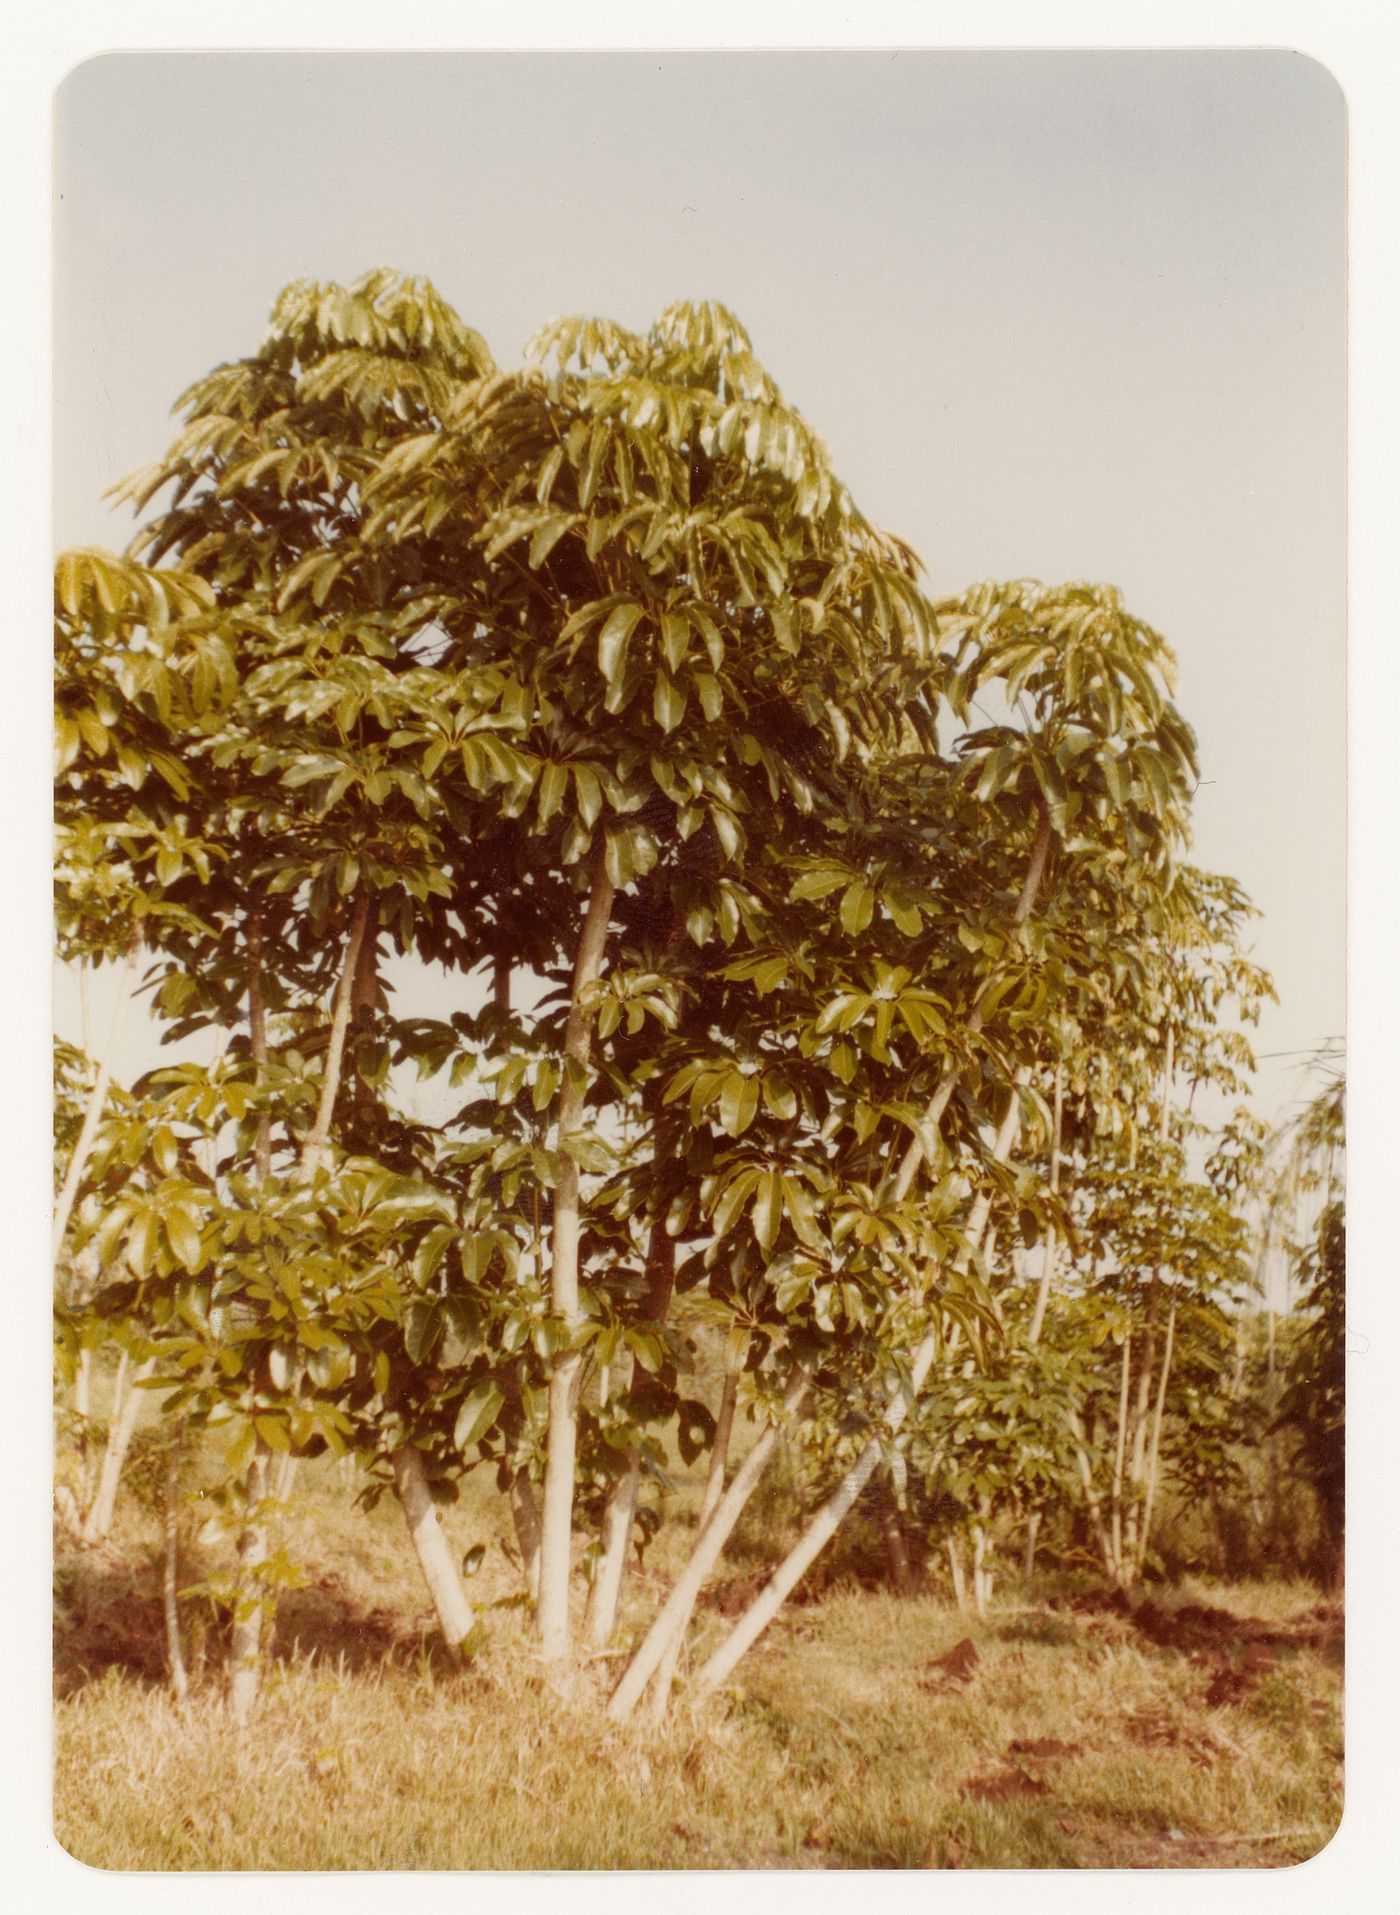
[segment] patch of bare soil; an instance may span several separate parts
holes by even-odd
[[[1232,1668],[1242,1660],[1261,1675],[1267,1671],[1261,1659],[1267,1653],[1306,1650],[1339,1655],[1342,1637],[1342,1612],[1335,1603],[1319,1603],[1291,1624],[1275,1624],[1208,1605],[1190,1604],[1167,1610],[1148,1597],[1135,1605],[1124,1590],[1111,1590],[1076,1595],[1050,1607],[1062,1606],[1084,1616],[1114,1618],[1151,1642],[1156,1647],[1186,1655],[1203,1667],[1214,1657],[1228,1656]]]
[[[1123,1731],[1128,1740],[1142,1747],[1174,1748],[1182,1750],[1196,1767],[1208,1767],[1229,1750],[1238,1753],[1237,1747],[1228,1737],[1205,1721],[1185,1721],[1165,1709],[1143,1709],[1132,1713],[1123,1720]]]
[[[924,1687],[940,1688],[970,1682],[976,1673],[981,1660],[977,1648],[970,1637],[965,1637],[942,1657],[933,1659],[919,1667],[915,1672],[916,1680]]]
[[[1206,1706],[1213,1708],[1236,1704],[1244,1700],[1263,1677],[1275,1671],[1278,1666],[1278,1658],[1259,1644],[1250,1644],[1236,1663],[1222,1662],[1215,1669],[1205,1696]]]

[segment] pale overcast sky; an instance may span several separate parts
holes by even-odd
[[[1344,103],[1326,70],[1292,53],[882,53],[855,55],[410,55],[120,54],[84,64],[65,82],[57,106],[56,543],[125,544],[132,522],[102,505],[103,489],[164,449],[176,394],[212,365],[254,349],[278,288],[293,277],[349,278],[376,264],[426,275],[509,363],[548,316],[598,311],[640,328],[675,297],[718,297],[738,311],[768,369],[824,436],[863,510],[915,544],[939,593],[987,576],[1109,579],[1180,654],[1180,701],[1202,742],[1195,857],[1240,878],[1263,911],[1256,948],[1283,1000],[1261,1026],[1261,1052],[1300,1052],[1342,1032],[1344,1009]],[[1294,1056],[1265,1060],[1257,1100],[1271,1114],[1299,1088]],[[59,1022],[72,1030],[72,995],[59,989]]]

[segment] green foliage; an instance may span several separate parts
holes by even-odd
[[[1178,1117],[1154,1151],[1163,1041],[1189,1080],[1238,1089],[1248,1020],[1269,983],[1243,956],[1244,894],[1181,861],[1197,764],[1165,643],[1105,586],[986,585],[934,604],[908,547],[868,523],[726,308],[676,304],[640,334],[601,320],[556,321],[509,372],[425,283],[378,271],[348,287],[297,284],[279,296],[263,346],[191,387],[174,447],[127,491],[147,519],[128,558],[71,553],[57,567],[60,931],[65,956],[99,963],[140,942],[165,1036],[217,1033],[217,1061],[162,1070],[110,1100],[68,1246],[95,1257],[101,1280],[59,1312],[68,1350],[105,1333],[141,1342],[168,1414],[233,1431],[229,1467],[272,1452],[358,1454],[376,1495],[399,1444],[416,1445],[438,1497],[483,1462],[501,1487],[538,1472],[548,1379],[562,1355],[580,1357],[579,1496],[588,1515],[634,1458],[663,1485],[671,1440],[688,1465],[714,1441],[667,1275],[693,1315],[748,1340],[747,1399],[769,1405],[796,1364],[816,1383],[804,1439],[822,1471],[845,1467],[930,1330],[943,1341],[936,1386],[900,1438],[898,1467],[963,1509],[996,1504],[1016,1520],[1070,1495],[1103,1424],[1121,1339],[1179,1339],[1165,1451],[1183,1481],[1211,1464],[1199,1411],[1243,1252],[1233,1207],[1254,1143],[1237,1127],[1203,1179],[1186,1173],[1194,1132]],[[432,1020],[388,991],[385,960],[410,953],[451,973],[542,987],[528,1011],[508,997]],[[1011,1256],[1053,1234],[1069,1251],[1043,1343],[1029,1337]],[[561,1181],[582,1189],[578,1313],[551,1303],[550,1220]],[[574,989],[584,897],[598,872],[613,889],[601,975]],[[445,1082],[462,1100],[440,1123],[410,1119],[403,1091],[411,1076]],[[990,1140],[1014,1100],[1022,1147],[1003,1164]],[[65,1056],[60,1142],[72,1133],[78,1062]]]

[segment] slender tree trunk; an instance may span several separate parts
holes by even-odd
[[[767,1425],[739,1467],[696,1540],[691,1556],[644,1640],[633,1657],[609,1703],[608,1714],[613,1721],[627,1721],[660,1664],[673,1635],[683,1634],[696,1600],[760,1478],[779,1439],[783,1424],[800,1414],[810,1387],[806,1372],[799,1372],[788,1385],[779,1418]]]
[[[732,1347],[726,1354],[726,1372],[716,1424],[716,1430],[697,1528],[704,1529],[724,1493],[733,1418],[737,1401],[737,1388],[748,1340],[747,1336],[737,1354]],[[673,1633],[649,1689],[648,1718],[653,1726],[659,1726],[667,1711],[689,1624],[689,1612]]]
[[[606,871],[604,840],[600,833],[589,899],[577,952],[564,1043],[564,1073],[559,1095],[557,1126],[561,1165],[555,1196],[551,1256],[551,1303],[554,1314],[572,1328],[579,1318],[580,1170],[565,1144],[582,1119],[593,1024],[582,999],[600,974],[615,889]],[[555,1355],[549,1390],[549,1421],[543,1503],[537,1632],[544,1661],[552,1663],[567,1659],[570,1649],[569,1588],[577,1422],[577,1394],[581,1373],[581,1352],[571,1347]]]
[[[1148,1458],[1142,1523],[1139,1547],[1139,1571],[1143,1565],[1148,1550],[1159,1478],[1161,1439],[1166,1395],[1173,1354],[1176,1307],[1174,1302],[1169,1312],[1165,1344],[1153,1416],[1153,1424]]]
[[[672,1634],[647,1693],[646,1718],[651,1727],[660,1727],[668,1711],[681,1656],[685,1646],[694,1603]]]
[[[610,1641],[615,1628],[626,1570],[640,1480],[640,1459],[635,1449],[608,1500],[602,1527],[599,1566],[590,1590],[585,1625],[587,1637],[593,1647],[601,1649]],[[642,1322],[660,1327],[668,1316],[674,1285],[676,1245],[660,1219],[650,1229],[646,1265],[647,1291],[642,1304]]]
[[[1033,1577],[1035,1572],[1039,1530],[1041,1522],[1041,1511],[1032,1511],[1028,1519],[1023,1564],[1023,1578],[1028,1584]]]
[[[1147,1484],[1149,1472],[1148,1449],[1157,1343],[1161,1333],[1158,1329],[1162,1272],[1160,1262],[1152,1270],[1147,1316],[1131,1431],[1131,1456],[1127,1474],[1131,1495],[1126,1514],[1123,1571],[1126,1580],[1135,1580],[1143,1565],[1147,1544],[1145,1529]],[[1168,1027],[1159,1114],[1158,1141],[1164,1155],[1170,1132],[1170,1103],[1175,1057],[1174,1029]],[[1163,1340],[1164,1352],[1170,1339],[1170,1330]],[[1162,1385],[1165,1389],[1165,1360]]]
[[[91,1351],[86,1345],[79,1350],[74,1380],[73,1401],[75,1414],[84,1427],[91,1419]],[[86,1455],[86,1435],[80,1437],[83,1454]]]
[[[1125,1332],[1122,1353],[1117,1433],[1112,1483],[1110,1532],[1112,1560],[1112,1579],[1119,1584],[1123,1578],[1123,1474],[1126,1447],[1131,1355],[1131,1335]]]
[[[1076,1462],[1084,1491],[1085,1505],[1106,1575],[1112,1580],[1113,1575],[1112,1550],[1109,1528],[1104,1518],[1101,1498],[1094,1482],[1087,1435],[1079,1412],[1073,1412],[1067,1419],[1071,1434],[1074,1438]]]
[[[72,1505],[71,1518],[75,1527],[81,1528],[82,1514],[90,1505],[92,1493],[92,1387],[93,1353],[85,1342],[78,1350],[73,1385],[73,1411],[77,1423],[76,1442],[77,1470],[76,1493],[70,1490]],[[71,1306],[76,1312],[88,1303],[95,1290],[99,1274],[95,1242],[89,1241],[73,1261],[73,1281],[70,1294]]]
[[[948,1555],[955,1602],[961,1612],[967,1608],[967,1587],[966,1576],[960,1540],[953,1535],[949,1535],[946,1540],[946,1550]]]
[[[268,1053],[265,1000],[263,990],[262,955],[263,947],[261,911],[256,906],[248,919],[248,1016],[250,1055],[254,1068],[254,1082],[259,1093],[265,1088]],[[271,1111],[262,1108],[258,1114],[254,1147],[255,1178],[260,1185],[271,1173]]]
[[[110,1086],[115,1048],[131,998],[134,977],[143,944],[139,933],[134,933],[128,946],[118,998],[104,1051],[86,1107],[82,1126],[54,1207],[52,1229],[52,1254],[55,1264],[59,1258],[79,1189],[89,1161]]]
[[[634,1448],[629,1455],[606,1500],[600,1529],[597,1560],[587,1596],[584,1625],[585,1638],[592,1648],[603,1650],[611,1638],[617,1615],[640,1478],[640,1459]],[[606,1368],[600,1375],[600,1409],[605,1410],[610,1399],[612,1376]]]
[[[136,1387],[153,1372],[153,1360],[148,1359],[131,1374],[128,1354],[123,1350],[114,1383],[107,1439],[95,1494],[83,1527],[83,1542],[93,1544],[106,1539],[114,1517],[116,1496],[140,1409],[141,1393]]]
[[[1039,1286],[1028,1337],[1031,1347],[1038,1343],[1042,1331],[1056,1265],[1058,1242],[1057,1232],[1052,1228],[1047,1231]],[[1063,1061],[1057,1061],[1055,1075],[1050,1184],[1052,1193],[1058,1194],[1060,1182],[1061,1148],[1063,1110]]]
[[[739,1384],[747,1354],[748,1340],[746,1335],[740,1344],[731,1343],[726,1352],[726,1365],[707,1477],[698,1518],[698,1528],[704,1528],[723,1495]]]
[[[342,968],[335,995],[320,1098],[312,1127],[303,1144],[299,1163],[303,1174],[312,1175],[321,1165],[328,1142],[333,1114],[342,1074],[344,1049],[350,1021],[353,994],[369,917],[370,897],[363,889],[356,898]]]
[[[540,1564],[540,1516],[533,1485],[527,1471],[522,1468],[515,1471],[511,1479],[510,1504],[527,1591],[532,1602],[538,1601]]]
[[[377,1010],[379,990],[379,957],[377,933],[369,932],[368,926],[357,951],[351,994],[350,1008],[352,1025],[361,1016],[373,1017]]]
[[[162,1585],[168,1667],[171,1685],[177,1700],[183,1702],[187,1697],[189,1685],[183,1652],[178,1604],[179,1558],[178,1532],[180,1467],[184,1428],[184,1416],[176,1419],[167,1461],[165,1492],[165,1549]]]
[[[915,1577],[897,1508],[891,1500],[881,1503],[879,1518],[885,1551],[888,1577],[895,1594],[902,1597],[912,1594],[915,1587]]]
[[[270,1453],[259,1437],[246,1473],[244,1522],[238,1539],[234,1613],[230,1639],[229,1705],[235,1723],[247,1722],[260,1688],[265,1593],[258,1573],[267,1557],[268,1543],[264,1505],[267,1495]]]
[[[511,989],[512,967],[509,959],[497,954],[492,963],[492,981],[493,1001],[497,1009],[508,1014],[511,1008]]]
[[[476,1626],[476,1615],[465,1591],[431,1497],[420,1451],[406,1443],[394,1452],[392,1462],[396,1494],[405,1516],[416,1557],[431,1598],[446,1645],[454,1656],[461,1655]]]
[[[585,1616],[585,1637],[593,1648],[601,1650],[610,1642],[617,1620],[640,1479],[640,1465],[637,1453],[633,1451],[622,1474],[615,1483],[606,1504],[600,1532],[598,1565],[589,1593]]]
[[[1076,1410],[1066,1419],[1075,1443],[1075,1454],[1085,1498],[1085,1505],[1106,1575],[1112,1580],[1114,1575],[1111,1536],[1103,1515],[1102,1502],[1094,1483],[1087,1436],[1082,1419]]]
[[[986,1621],[990,1591],[990,1577],[986,1568],[987,1550],[987,1536],[982,1514],[971,1525],[974,1610],[979,1620]],[[985,1512],[987,1499],[982,1499],[981,1510]]]
[[[290,1500],[298,1467],[298,1458],[289,1451],[279,1454],[273,1473],[271,1492],[273,1499],[280,1504],[284,1504]]]
[[[77,1427],[76,1447],[77,1457],[77,1493],[71,1513],[81,1524],[81,1510],[89,1506],[91,1494],[91,1393],[92,1351],[85,1344],[78,1351],[73,1390],[73,1404]]]
[[[1135,1399],[1129,1420],[1129,1457],[1125,1473],[1127,1493],[1125,1497],[1123,1571],[1128,1582],[1136,1579],[1142,1507],[1142,1495],[1146,1471],[1146,1452],[1154,1369],[1153,1330],[1149,1327],[1142,1338],[1142,1353],[1136,1382]]]
[[[243,1480],[244,1520],[236,1545],[234,1613],[229,1648],[229,1707],[236,1723],[247,1721],[261,1688],[264,1613],[268,1602],[258,1573],[267,1556],[268,1540],[263,1506],[267,1499],[271,1461],[270,1450],[258,1436]],[[262,982],[262,927],[260,910],[255,906],[249,921],[248,1017],[250,1053],[259,1090],[265,1085],[268,1056],[266,1013]],[[254,1179],[260,1187],[271,1174],[271,1112],[261,1112],[255,1138]],[[302,1156],[303,1168],[315,1168],[310,1138]]]

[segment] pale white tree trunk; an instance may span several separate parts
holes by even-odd
[[[293,1489],[298,1467],[298,1459],[289,1451],[279,1454],[274,1470],[271,1492],[273,1499],[279,1503],[289,1502]]]
[[[114,1382],[109,1428],[96,1491],[83,1526],[83,1542],[92,1544],[105,1540],[114,1519],[116,1495],[140,1410],[141,1393],[136,1386],[152,1373],[154,1360],[148,1359],[131,1375],[128,1354],[123,1350]]]
[[[589,899],[576,957],[564,1043],[564,1073],[559,1095],[557,1123],[561,1168],[555,1194],[551,1255],[551,1304],[554,1314],[572,1328],[579,1317],[580,1182],[578,1165],[562,1145],[582,1120],[593,1021],[582,1000],[600,974],[615,888],[606,872],[604,843],[600,834]],[[581,1374],[581,1352],[570,1347],[554,1356],[549,1393],[549,1417],[542,1517],[537,1630],[542,1658],[551,1663],[563,1661],[570,1653],[569,1591],[577,1424],[577,1397]]]
[[[1080,1414],[1076,1410],[1066,1419],[1075,1443],[1076,1462],[1085,1496],[1085,1502],[1106,1574],[1113,1576],[1112,1548],[1109,1530],[1104,1518],[1101,1498],[1095,1485],[1085,1429]]]
[[[361,952],[367,930],[370,906],[369,893],[362,890],[356,898],[341,971],[336,990],[320,1097],[312,1127],[303,1143],[299,1165],[303,1174],[310,1175],[320,1167],[327,1144],[343,1067],[343,1058]]]
[[[967,1608],[967,1587],[965,1570],[960,1542],[956,1537],[949,1535],[946,1540],[946,1549],[948,1556],[956,1606],[961,1611]]]
[[[238,1538],[234,1610],[229,1651],[229,1704],[234,1721],[241,1724],[248,1720],[260,1689],[263,1625],[266,1597],[258,1573],[268,1554],[265,1505],[271,1453],[259,1438],[246,1473],[244,1522]]]
[[[1042,1330],[1057,1261],[1058,1243],[1057,1232],[1052,1228],[1047,1231],[1039,1286],[1028,1337],[1031,1347],[1038,1343]],[[1052,1193],[1058,1194],[1060,1182],[1061,1148],[1063,1110],[1063,1061],[1057,1061],[1055,1074],[1050,1186]]]
[[[584,1625],[585,1640],[595,1649],[605,1649],[615,1627],[640,1479],[640,1460],[634,1450],[606,1500],[599,1536],[598,1557],[587,1600]],[[600,1373],[599,1408],[605,1410],[611,1396],[612,1373],[607,1367]]]
[[[745,1334],[739,1341],[731,1340],[726,1352],[726,1365],[707,1477],[698,1518],[698,1527],[703,1528],[721,1499],[724,1489],[739,1383],[748,1349],[748,1338]]]
[[[988,1615],[995,1577],[990,1565],[990,1540],[987,1528],[990,1512],[990,1500],[984,1495],[979,1501],[979,1515],[972,1525],[974,1607],[979,1619],[985,1621]]]
[[[1039,1530],[1041,1521],[1041,1514],[1038,1510],[1032,1512],[1028,1518],[1023,1567],[1023,1577],[1027,1582],[1033,1577],[1035,1570]]]
[[[1166,1395],[1173,1354],[1176,1306],[1173,1302],[1169,1312],[1165,1346],[1157,1391],[1148,1459],[1141,1534],[1139,1545],[1139,1569],[1145,1560],[1149,1544],[1159,1479],[1160,1447]]]
[[[640,1482],[640,1457],[635,1450],[609,1497],[601,1529],[599,1563],[589,1595],[585,1626],[587,1637],[594,1648],[604,1649],[615,1630],[627,1565]],[[642,1306],[642,1322],[660,1327],[668,1316],[674,1285],[676,1245],[660,1220],[651,1226],[646,1259],[647,1291]],[[601,1385],[602,1403],[606,1405],[609,1380],[605,1372]]]
[[[1170,1305],[1149,1441],[1147,1401],[1142,1402],[1138,1444],[1144,1452],[1137,1470],[1142,1489],[1141,1520],[1135,1537],[1134,1564],[1139,1575],[1145,1565],[1158,1483],[1161,1433],[1173,1352],[1176,1305],[1174,1300]],[[1171,1098],[1175,1061],[1175,1035],[1173,1027],[1168,1027],[1159,1124],[1159,1143],[1164,1149],[1169,1137]],[[1153,1270],[1154,1299],[1161,1277],[1160,1265]]]
[[[167,1462],[165,1493],[165,1548],[162,1586],[168,1668],[172,1687],[178,1701],[185,1701],[189,1686],[183,1651],[178,1604],[179,1558],[178,1528],[179,1508],[179,1478],[184,1426],[184,1417],[176,1420]]]
[[[56,1263],[60,1255],[75,1202],[92,1150],[110,1086],[115,1048],[131,998],[132,986],[142,946],[139,935],[134,935],[129,945],[112,1022],[94,1083],[88,1099],[82,1126],[54,1207],[52,1229],[52,1256]]]
[[[249,956],[248,979],[248,1014],[250,1054],[254,1067],[255,1086],[260,1091],[265,1087],[268,1053],[265,1004],[262,983],[262,926],[260,909],[255,907],[249,917],[247,933]],[[259,1185],[266,1180],[271,1170],[271,1113],[265,1109],[258,1114],[254,1150],[255,1177]]]
[[[230,1639],[228,1701],[234,1721],[241,1724],[249,1718],[261,1687],[263,1626],[268,1597],[259,1574],[268,1552],[265,1505],[268,1499],[272,1454],[259,1436],[243,1480],[244,1518],[236,1546],[234,1613]],[[346,1007],[338,1048],[332,1035],[317,1115],[302,1151],[300,1165],[303,1174],[311,1174],[317,1166],[333,1108],[348,1012],[349,989],[368,914],[368,897],[357,901],[346,958],[337,992],[337,1010],[342,999]],[[268,1054],[265,1005],[262,986],[262,932],[260,910],[255,906],[249,919],[248,1014],[250,1052],[258,1088],[265,1083]],[[259,1115],[254,1151],[254,1169],[256,1184],[263,1185],[271,1173],[271,1124],[268,1112]]]
[[[1141,1503],[1146,1470],[1146,1447],[1150,1409],[1154,1359],[1151,1337],[1145,1333],[1142,1340],[1142,1351],[1129,1421],[1129,1453],[1124,1475],[1126,1488],[1124,1497],[1122,1570],[1125,1582],[1135,1581],[1138,1562]]]
[[[392,1460],[395,1490],[405,1516],[418,1563],[448,1648],[454,1655],[459,1654],[476,1626],[476,1614],[465,1592],[430,1493],[421,1453],[410,1444],[395,1450]]]
[[[660,1726],[668,1711],[682,1652],[684,1648],[694,1603],[673,1633],[647,1692],[646,1719],[652,1727]]]
[[[737,1347],[732,1343],[726,1354],[726,1371],[716,1423],[716,1430],[697,1527],[703,1530],[723,1496],[728,1466],[728,1454],[737,1399],[737,1388],[748,1343],[747,1335]],[[667,1711],[689,1623],[688,1614],[673,1633],[648,1691],[648,1720],[658,1727]]]
[[[91,1419],[91,1349],[84,1345],[79,1352],[75,1371],[73,1400],[75,1413],[84,1427]],[[87,1444],[84,1438],[84,1452]]]
[[[585,1618],[585,1635],[591,1646],[597,1649],[605,1648],[612,1636],[616,1624],[640,1479],[640,1462],[634,1450],[623,1473],[614,1485],[605,1507],[600,1533],[598,1566],[590,1589]]]
[[[73,1409],[77,1424],[76,1445],[76,1493],[68,1489],[68,1501],[72,1504],[72,1526],[81,1528],[82,1514],[90,1505],[92,1494],[92,1391],[93,1351],[84,1343],[78,1351],[73,1384]],[[72,1304],[78,1310],[89,1301],[96,1287],[99,1272],[95,1242],[88,1242],[73,1262]]]
[[[761,1476],[778,1441],[783,1423],[800,1414],[810,1386],[805,1373],[800,1373],[789,1383],[779,1416],[762,1431],[696,1539],[691,1556],[609,1702],[608,1716],[615,1721],[627,1721],[661,1662],[674,1634],[683,1635],[695,1602]]]
[[[1111,1555],[1110,1574],[1115,1583],[1121,1581],[1123,1564],[1123,1476],[1127,1434],[1131,1355],[1131,1336],[1125,1332],[1122,1351],[1117,1434],[1113,1469],[1110,1524]]]
[[[1047,1230],[1039,1285],[1027,1342],[1032,1348],[1038,1343],[1043,1327],[1057,1263],[1058,1237],[1053,1227]],[[1050,1185],[1052,1193],[1058,1194],[1060,1182],[1064,1076],[1063,1061],[1056,1062],[1051,1150]],[[1023,1568],[1024,1580],[1029,1581],[1034,1574],[1041,1514],[1037,1509],[1028,1519]]]

